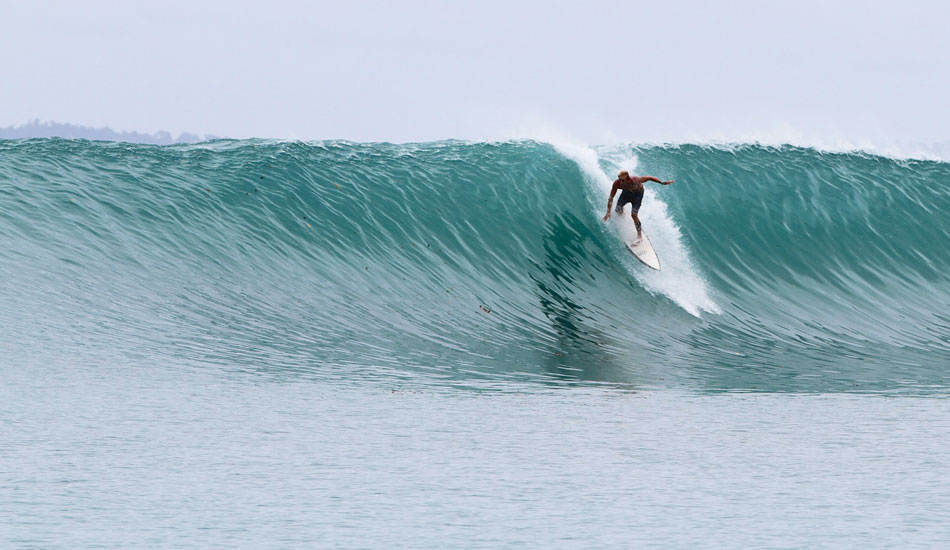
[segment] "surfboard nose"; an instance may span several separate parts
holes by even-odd
[[[627,248],[636,258],[649,267],[656,270],[661,270],[659,259],[651,243],[646,234],[643,234],[641,239],[638,242],[635,236],[629,240],[625,240],[625,244]]]

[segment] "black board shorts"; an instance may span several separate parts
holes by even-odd
[[[618,214],[622,213],[624,206],[628,203],[632,204],[632,213],[634,214],[638,213],[644,194],[644,190],[641,189],[637,191],[633,191],[623,190],[618,200],[615,210]]]

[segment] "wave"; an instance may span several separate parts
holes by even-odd
[[[727,146],[674,145],[581,147],[539,142],[380,144],[220,140],[190,145],[155,146],[54,139],[0,141],[0,298],[7,323],[0,338],[12,357],[93,363],[138,360],[313,376],[328,380],[427,379],[457,383],[535,379],[560,383],[610,383],[736,390],[863,391],[945,387],[950,356],[950,269],[949,165],[938,161],[899,160],[863,153],[832,153],[790,146]],[[616,224],[600,222],[611,178],[618,168],[677,180],[673,186],[648,189],[641,216],[665,268],[658,273],[644,269],[626,252],[616,235]]]

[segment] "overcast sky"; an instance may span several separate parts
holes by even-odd
[[[38,119],[126,130],[208,133],[222,136],[383,141],[419,141],[449,138],[477,139],[558,134],[586,142],[748,140],[947,141],[950,137],[950,7],[944,2],[740,1],[736,2],[606,1],[370,1],[304,2],[173,1],[145,2],[96,0],[69,2],[0,0],[0,127]]]

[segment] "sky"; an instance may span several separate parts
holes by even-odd
[[[846,141],[854,144],[892,142],[937,143],[950,141],[949,4],[936,2],[766,1],[679,2],[675,1],[363,1],[315,2],[265,1],[0,1],[0,127],[37,119],[130,131],[211,134],[219,136],[407,142],[446,139],[499,139],[556,135],[588,143],[750,141],[801,143]]]

